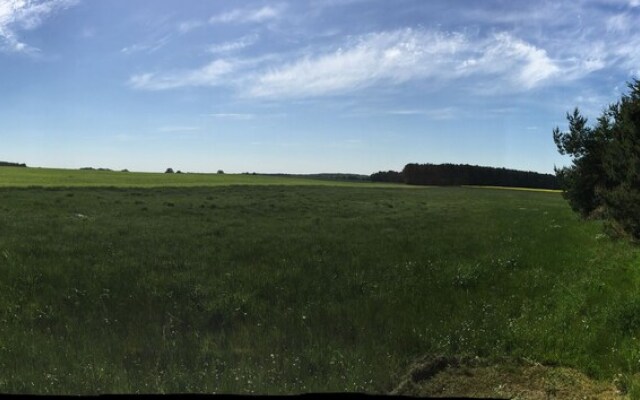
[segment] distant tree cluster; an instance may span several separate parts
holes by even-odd
[[[10,162],[0,161],[0,167],[26,167],[26,164],[24,163],[14,163]]]
[[[376,182],[385,182],[400,183],[404,183],[404,178],[402,173],[400,172],[390,170],[388,171],[380,171],[375,173],[370,176],[370,180]]]
[[[573,209],[584,217],[601,218],[607,220],[610,233],[630,235],[634,239],[640,239],[640,79],[628,84],[631,93],[622,96],[618,102],[610,105],[601,115],[594,126],[588,126],[586,117],[582,116],[577,108],[571,113],[567,113],[569,131],[563,132],[556,127],[553,132],[553,139],[560,153],[572,156],[572,166],[556,169],[556,173],[564,190],[564,195]]]
[[[370,179],[369,175],[349,174],[343,174],[337,173],[333,174],[329,173],[325,173],[321,174],[315,174],[301,175],[307,178],[318,179],[323,179],[331,181],[341,181],[356,182],[360,182],[369,181]]]
[[[433,185],[442,186],[465,185],[500,186],[552,189],[559,189],[559,184],[555,176],[551,174],[544,174],[528,171],[522,171],[510,169],[461,164],[418,164],[412,163],[406,165],[401,172],[389,171],[376,173],[371,175],[371,180],[381,182],[402,182],[413,185]]]
[[[274,173],[270,174],[259,174],[266,176],[291,177],[297,177],[313,179],[336,181],[363,182],[367,182],[371,180],[369,175],[364,175],[348,173],[328,173],[306,174],[297,174]],[[255,174],[255,172],[251,174]]]
[[[113,170],[109,168],[102,168],[86,167],[82,167],[78,169],[84,171],[98,171],[109,172],[113,172]],[[127,169],[123,169],[119,171],[122,172],[129,172],[129,170]]]
[[[314,174],[296,175],[307,178],[324,180],[339,181],[360,182],[365,181],[369,181],[370,179],[369,175],[364,175],[344,173],[317,173],[319,174]]]
[[[113,172],[113,170],[108,168],[103,168],[85,167],[81,167],[80,170],[87,171],[98,171]]]

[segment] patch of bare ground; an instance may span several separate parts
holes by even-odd
[[[612,383],[597,381],[572,368],[544,365],[526,360],[505,358],[489,360],[475,357],[425,357],[414,364],[402,382],[391,394],[424,397],[463,397],[486,398],[525,399],[626,399],[625,395]]]

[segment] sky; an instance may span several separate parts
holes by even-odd
[[[0,160],[26,163],[30,166],[67,168],[94,167],[162,172],[169,167],[189,172],[336,173],[370,174],[382,170],[401,170],[406,163],[462,163],[553,173],[554,167],[570,164],[570,159],[559,155],[552,140],[552,128],[567,129],[565,114],[577,107],[592,121],[611,103],[627,92],[627,83],[640,75],[640,0],[559,1],[457,0],[244,0],[0,0]]]

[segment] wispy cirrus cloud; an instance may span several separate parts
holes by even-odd
[[[338,94],[378,84],[398,84],[415,80],[451,80],[473,75],[503,80],[511,88],[530,89],[560,74],[561,66],[547,55],[546,51],[506,33],[500,33],[483,39],[458,33],[404,29],[402,30],[365,35],[349,44],[329,53],[313,57],[306,57],[262,74],[246,92],[250,97],[294,97]]]
[[[469,56],[458,67],[458,72],[465,74],[481,73],[490,75],[505,74],[512,84],[521,85],[527,89],[531,88],[548,79],[557,75],[561,70],[561,66],[549,57],[546,51],[522,40],[508,33],[504,32],[495,35],[489,40],[482,44],[479,52],[471,48],[464,49]]]
[[[256,43],[258,39],[258,35],[254,34],[244,36],[236,40],[219,43],[211,45],[207,51],[214,54],[227,53],[240,50],[250,46]]]
[[[0,0],[0,50],[25,53],[38,51],[38,49],[22,41],[19,36],[20,30],[31,30],[36,28],[42,24],[44,20],[56,12],[67,8],[77,4],[80,0]]]
[[[458,32],[406,28],[392,31],[384,31],[351,37],[331,47],[302,53],[265,57],[260,62],[250,59],[219,59],[201,68],[165,74],[143,74],[132,77],[130,83],[134,88],[156,90],[172,89],[187,86],[233,86],[241,97],[278,99],[314,97],[346,94],[374,86],[391,86],[416,81],[439,83],[458,80],[472,79],[478,91],[496,90],[510,92],[526,91],[548,84],[575,80],[607,66],[607,56],[616,51],[620,52],[617,58],[626,62],[634,61],[633,42],[613,50],[593,43],[586,54],[549,54],[547,50],[507,32],[494,33],[484,36]],[[212,49],[214,53],[221,54],[248,46],[251,41],[245,38],[235,42],[223,43]]]
[[[171,73],[162,74],[152,73],[145,73],[132,76],[129,80],[129,85],[134,88],[148,90],[164,90],[192,86],[219,86],[225,83],[225,79],[234,69],[233,63],[223,60],[216,60],[201,68],[195,70],[179,71]]]
[[[152,53],[157,51],[165,46],[171,39],[173,35],[169,34],[156,39],[145,42],[137,43],[124,47],[120,50],[123,54],[146,53]]]
[[[270,5],[254,9],[248,8],[240,8],[212,16],[209,20],[209,23],[213,24],[226,23],[258,23],[279,18],[283,11],[283,6],[274,6]]]

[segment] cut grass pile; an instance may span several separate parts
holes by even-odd
[[[547,366],[521,359],[517,360],[506,358],[495,359],[490,361],[477,357],[462,358],[458,357],[427,357],[415,364],[408,375],[392,393],[398,395],[421,397],[454,397],[520,399],[533,400],[562,399],[567,400],[599,399],[604,400],[618,400],[622,398],[620,390],[614,382],[598,382],[571,368],[556,366]]]
[[[640,371],[640,313],[638,249],[602,236],[599,223],[579,221],[558,193],[462,188],[424,188],[403,191],[395,188],[267,185],[187,188],[61,188],[0,189],[0,392],[53,394],[156,392],[290,393],[336,391],[388,392],[397,386],[414,359],[427,355],[498,357],[506,356],[571,367],[608,382],[620,375],[625,390],[637,390],[633,375]]]

